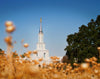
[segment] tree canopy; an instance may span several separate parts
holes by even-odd
[[[100,16],[99,14],[95,21],[92,19],[91,20],[87,25],[83,25],[80,27],[79,28],[79,32],[72,34],[68,35],[67,39],[66,40],[68,44],[68,46],[66,46],[65,50],[66,52],[67,57],[68,55],[69,60],[71,60],[71,62],[74,62],[74,58],[78,59],[78,62],[83,62],[85,58],[90,58],[94,56],[98,58],[98,53],[99,55],[97,48],[98,47],[100,46]]]

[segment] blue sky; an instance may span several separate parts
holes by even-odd
[[[29,43],[29,47],[28,50],[33,50],[36,48],[36,44],[38,41],[38,35],[40,24],[40,17],[42,17],[42,23],[44,35],[44,40],[46,44],[46,48],[49,50],[50,56],[61,56],[65,55],[66,52],[64,50],[67,44],[66,39],[68,35],[73,33],[78,32],[78,28],[83,24],[85,24],[85,25],[92,19],[96,19],[97,15],[100,15],[100,0],[0,0],[0,48],[6,50],[6,44],[4,43],[4,39],[7,35],[5,32],[5,27],[4,25],[5,21],[9,21],[7,20],[13,21],[16,27],[16,31],[12,34],[13,38],[13,41],[17,41],[17,42],[14,46],[14,52],[16,49],[18,53],[21,48],[20,40],[24,39],[24,43]],[[23,49],[24,51],[26,50],[24,49]],[[19,53],[19,54],[23,54],[21,53]]]

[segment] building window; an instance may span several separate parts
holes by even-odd
[[[38,56],[38,52],[36,55]]]
[[[44,53],[44,57],[45,59],[45,54],[47,53]]]

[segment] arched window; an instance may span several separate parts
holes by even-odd
[[[38,52],[36,55],[38,56]]]
[[[45,54],[47,53],[44,53],[44,57],[45,59]]]

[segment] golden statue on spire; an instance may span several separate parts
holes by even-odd
[[[40,18],[40,23],[42,23],[42,18]]]

